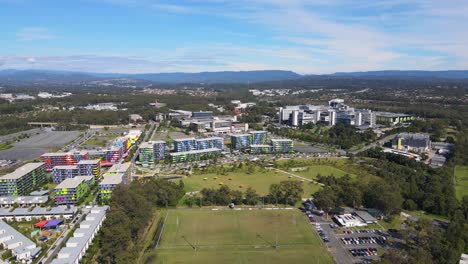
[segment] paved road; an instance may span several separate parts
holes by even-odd
[[[366,150],[379,146],[381,146],[386,142],[394,138],[396,136],[394,135],[389,135],[370,144],[358,150],[352,152],[350,153],[354,154],[354,155]]]
[[[316,218],[326,236],[329,238],[330,242],[325,244],[328,246],[326,247],[330,247],[330,250],[329,250],[333,257],[336,263],[345,264],[350,264],[354,263],[352,257],[348,254],[347,250],[343,245],[337,238],[334,233],[332,228],[330,226],[330,222],[326,222],[322,217],[318,216],[316,216]],[[312,227],[315,231],[315,228],[313,224]]]

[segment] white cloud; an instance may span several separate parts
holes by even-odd
[[[55,37],[47,28],[39,27],[28,27],[20,30],[16,33],[17,41],[29,41],[42,40],[46,40],[55,38]]]

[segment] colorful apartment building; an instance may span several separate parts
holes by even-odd
[[[262,144],[258,144],[254,145],[254,144],[250,146],[250,153],[253,154],[270,154],[272,152],[272,148],[271,145]]]
[[[123,183],[126,184],[131,180],[131,164],[129,161],[128,163],[124,163],[118,164],[113,165],[106,173],[106,174],[111,175],[123,174]]]
[[[253,137],[249,134],[233,134],[235,135],[231,135],[231,148],[234,149],[239,150],[250,147],[251,143],[251,137]]]
[[[68,205],[77,204],[80,200],[86,196],[90,189],[90,187],[94,182],[94,176],[76,176],[78,177],[70,178],[66,179],[59,184],[54,188],[55,198],[55,205]]]
[[[183,138],[179,139],[174,139],[174,143],[173,141],[174,147],[174,151],[177,152],[186,152],[194,150],[196,150],[196,142],[195,138]]]
[[[210,149],[195,150],[180,152],[173,152],[169,154],[170,158],[173,163],[192,161],[208,159],[211,159],[217,156],[221,153],[221,150],[217,148],[208,148]]]
[[[75,152],[66,152],[46,153],[42,154],[39,158],[41,161],[45,163],[45,167],[47,171],[52,171],[53,167],[57,166],[68,165],[73,165],[77,164],[80,160],[87,160],[88,158],[88,152],[84,151],[79,151]]]
[[[55,166],[52,171],[53,181],[55,183],[59,183],[63,181],[68,178],[73,178],[77,176],[92,176],[96,178],[101,178],[101,167],[100,160],[82,160],[75,165]]]
[[[109,204],[114,188],[119,184],[124,183],[124,178],[126,178],[124,173],[105,173],[102,180],[99,184],[99,189],[98,198],[100,203],[103,204]]]
[[[154,147],[155,159],[157,160],[161,160],[165,159],[166,155],[166,151],[167,145],[165,141],[154,141]]]
[[[139,149],[139,163],[145,167],[147,167],[149,165],[153,165],[155,161],[155,153],[154,146],[153,142],[144,142],[140,144]]]
[[[291,153],[294,151],[293,148],[294,147],[293,142],[291,139],[271,139],[271,144],[272,152],[275,153]]]
[[[206,138],[196,139],[196,149],[199,150],[215,148],[222,150],[224,149],[224,142],[222,138],[218,137],[209,137],[211,138]]]
[[[251,135],[251,145],[257,145],[266,144],[267,142],[267,132],[265,131],[252,131],[248,133]]]
[[[35,188],[40,186],[45,183],[46,178],[45,171],[45,163],[41,162],[35,163],[29,163],[22,166],[17,169],[11,173],[1,176],[0,177],[0,196],[21,196],[25,195],[30,191]]]
[[[114,164],[120,163],[123,157],[123,148],[121,147],[113,146],[108,149],[104,150],[103,165],[110,166]]]
[[[131,144],[130,140],[126,137],[120,137],[113,140],[112,145],[117,147],[121,147],[123,148],[123,152],[126,153],[131,146]]]

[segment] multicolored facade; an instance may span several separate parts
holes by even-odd
[[[116,138],[112,143],[112,145],[117,147],[121,147],[123,148],[123,152],[126,153],[131,146],[131,142],[130,142],[129,138],[125,137],[118,137],[120,138]]]
[[[39,158],[41,161],[45,163],[45,167],[47,171],[52,171],[52,170],[55,166],[70,165],[74,165],[78,163],[79,161],[88,159],[88,152],[84,151],[82,152],[64,152],[50,153],[46,153],[42,154]]]
[[[267,132],[265,131],[252,131],[248,133],[251,135],[251,145],[257,145],[266,144],[267,142]]]
[[[177,152],[186,152],[194,150],[196,150],[196,140],[193,138],[185,138],[181,139],[174,139],[173,145],[174,143],[174,151]]]
[[[251,143],[251,137],[253,137],[249,134],[237,134],[235,135],[231,135],[231,148],[234,149],[239,150],[244,149],[250,147]]]
[[[170,158],[173,163],[192,161],[202,160],[207,159],[211,159],[217,156],[221,153],[221,150],[217,148],[209,148],[211,149],[196,150],[181,152],[174,152],[170,153]]]
[[[110,165],[120,163],[123,157],[123,148],[121,147],[113,146],[108,149],[104,150],[103,164],[106,165]]]
[[[155,141],[154,144],[154,149],[155,159],[157,160],[161,160],[165,159],[166,155],[166,150],[167,146],[166,142],[162,141]]]
[[[222,150],[224,149],[224,142],[222,138],[218,137],[209,137],[211,138],[206,138],[196,139],[196,144],[197,150],[199,150],[215,148]]]
[[[251,145],[250,148],[250,153],[253,154],[270,154],[272,151],[272,147],[270,145],[260,144],[258,145]]]
[[[113,165],[105,174],[112,175],[122,174],[124,178],[123,179],[123,183],[126,184],[131,180],[131,165],[132,165],[129,161],[128,163],[124,163],[118,164]]]
[[[44,184],[46,180],[45,163],[41,162],[35,163],[29,163],[24,165],[17,169],[13,172],[2,176],[0,176],[0,196],[20,196],[25,195],[31,190]]]
[[[293,150],[294,145],[292,140],[290,139],[271,139],[271,144],[272,152],[275,153],[291,153],[295,150]]]
[[[146,167],[149,165],[153,165],[155,161],[155,155],[154,144],[151,142],[144,142],[140,144],[139,151],[139,162],[142,166]]]
[[[103,177],[103,179],[99,184],[99,189],[98,198],[100,203],[103,204],[109,204],[114,188],[119,184],[124,183],[124,179],[126,178],[124,173],[105,173]]]
[[[94,176],[78,176],[74,178],[69,178],[65,180],[58,185],[54,188],[55,198],[55,205],[69,205],[76,204],[88,194],[91,185],[94,184]]]
[[[52,171],[53,181],[55,183],[59,183],[69,178],[73,178],[77,176],[92,176],[96,178],[101,178],[101,167],[100,160],[82,160],[76,165],[55,166]]]

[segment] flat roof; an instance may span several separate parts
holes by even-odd
[[[293,140],[289,139],[271,139],[272,142],[277,142],[286,141],[290,142]]]
[[[108,210],[109,206],[96,206],[91,209],[91,212],[87,215],[85,219],[75,231],[70,239],[66,242],[66,246],[61,249],[58,253],[57,258],[52,260],[51,264],[61,264],[78,263],[81,257],[82,252],[86,252],[86,246],[90,244],[94,237],[94,235],[99,228],[101,223],[104,219],[106,215],[106,211]]]
[[[14,171],[8,174],[6,174],[0,177],[2,179],[18,179],[29,173],[34,170],[44,165],[46,163],[42,162],[38,162],[34,163],[28,163],[20,167]]]
[[[207,138],[201,138],[195,140],[197,141],[202,141],[217,140],[224,140],[220,137],[211,137]]]
[[[122,183],[123,181],[124,174],[123,173],[111,174],[105,173],[102,180],[99,184],[99,185],[103,185],[118,184]]]
[[[188,137],[186,138],[177,138],[172,140],[175,141],[191,141],[196,139],[192,137],[190,137],[192,138]]]
[[[67,170],[68,169],[78,169],[77,165],[57,165],[59,166],[54,166],[53,169]]]
[[[126,171],[130,168],[131,164],[129,161],[128,163],[124,163],[118,164],[113,165],[107,172],[115,173],[122,172],[128,172]]]
[[[142,143],[141,143],[139,147],[140,149],[143,148],[152,148],[154,144],[155,143],[149,142],[144,142]]]
[[[355,213],[355,214],[366,222],[376,222],[377,220],[376,218],[371,215],[368,212],[364,211],[359,211],[361,210],[353,212]]]
[[[55,187],[55,189],[70,188],[75,188],[79,186],[82,182],[91,180],[94,177],[92,176],[77,176],[73,178],[68,178],[63,181]]]
[[[20,204],[18,205],[24,204],[28,204],[33,203],[38,204],[36,203],[42,204],[46,203],[49,199],[49,195],[42,195],[40,196],[4,196],[0,197],[0,205],[10,205],[16,203]]]
[[[252,148],[260,148],[267,147],[271,147],[271,145],[263,144],[253,144],[249,146]]]
[[[100,160],[96,159],[92,159],[90,160],[80,160],[78,163],[78,165],[85,164],[91,164],[89,165],[99,164],[100,162]]]
[[[20,207],[13,210],[12,212],[10,208],[0,208],[0,217],[6,217],[29,216],[36,216],[53,215],[57,216],[62,215],[74,215],[78,208],[72,205],[68,206],[63,205],[61,206],[56,206],[48,208],[36,206],[31,211],[30,208],[24,208]]]
[[[206,149],[200,150],[195,150],[180,152],[174,152],[170,153],[171,156],[175,156],[191,154],[200,154],[212,152],[220,152],[221,150],[217,148],[210,148]]]
[[[412,116],[414,115],[401,113],[384,112],[375,112],[376,116],[391,117],[397,117],[408,116]]]
[[[267,131],[250,131],[249,133],[253,134],[258,133],[267,133]]]

